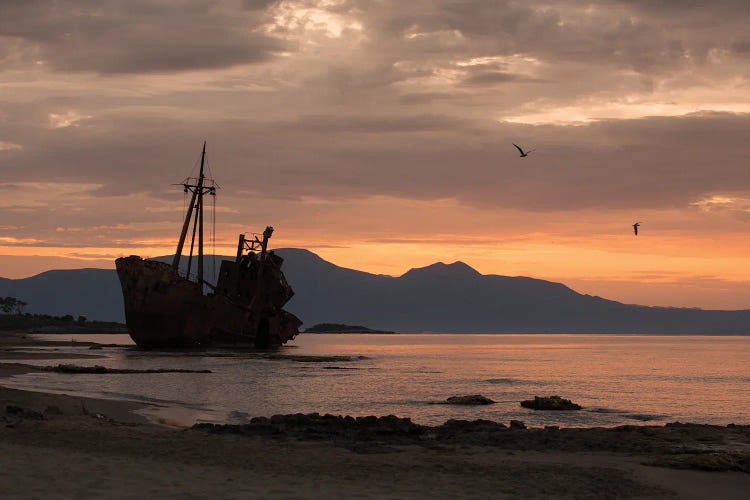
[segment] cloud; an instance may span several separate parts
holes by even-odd
[[[673,67],[685,50],[679,39],[665,35],[660,25],[651,19],[629,15],[625,6],[619,5],[617,9],[598,8],[587,3],[570,1],[539,5],[535,2],[522,2],[474,0],[459,2],[445,2],[417,1],[401,9],[376,7],[367,2],[357,2],[357,8],[365,12],[366,25],[382,37],[406,36],[417,42],[431,33],[458,33],[463,42],[442,48],[455,54],[471,53],[481,56],[500,54],[534,54],[544,59],[561,61],[582,60],[630,67],[642,71],[662,71],[665,66]]]
[[[220,185],[221,221],[230,227],[277,222],[298,240],[344,231],[364,242],[417,242],[426,247],[447,233],[469,233],[471,240],[491,241],[543,235],[560,242],[561,234],[591,242],[592,235],[606,239],[646,213],[648,233],[733,235],[747,230],[749,190],[747,145],[750,141],[750,60],[747,48],[748,2],[721,0],[716,2],[576,1],[382,0],[167,0],[160,2],[5,0],[0,18],[0,171],[4,182],[0,217],[16,229],[1,236],[95,246],[117,240],[166,241],[180,225],[180,193],[171,187],[195,168],[202,143],[208,139],[209,165]],[[511,142],[538,149],[529,158],[519,159]],[[31,188],[44,179],[44,189]]]
[[[263,32],[261,28],[266,21],[263,10],[270,2],[245,2],[246,10],[233,9],[230,2],[191,0],[170,0],[163,2],[140,0],[121,2],[109,0],[78,0],[62,4],[53,0],[11,1],[3,2],[3,14],[0,18],[0,36],[24,41],[22,49],[27,60],[42,63],[58,70],[71,71],[90,71],[105,74],[167,72],[217,68],[268,61],[278,52],[289,49],[282,41]]]
[[[461,85],[472,86],[493,86],[498,84],[502,84],[510,82],[540,82],[543,80],[539,80],[522,75],[500,71],[482,71],[467,77],[461,81]]]
[[[14,141],[26,145],[14,162],[14,169],[3,169],[8,182],[30,181],[40,178],[99,184],[100,188],[89,195],[108,197],[144,192],[160,197],[168,193],[169,183],[179,181],[194,167],[203,138],[208,139],[210,165],[220,183],[235,191],[241,187],[280,198],[327,197],[342,199],[381,195],[423,200],[454,198],[469,206],[543,211],[638,208],[684,208],[709,195],[750,190],[750,180],[746,174],[744,144],[750,142],[750,115],[715,113],[679,117],[600,121],[577,127],[507,124],[438,115],[309,115],[289,121],[223,120],[202,122],[200,131],[182,120],[134,118],[90,118],[86,126],[42,130],[30,129]],[[527,159],[518,159],[511,142],[523,143],[538,150]]]
[[[75,111],[66,111],[68,112],[57,114],[59,113],[51,113],[49,116],[49,124],[51,128],[63,128],[73,126],[78,126],[80,121],[92,118],[92,115],[82,115]]]
[[[369,116],[351,116],[319,115],[305,116],[292,122],[275,124],[275,125],[304,133],[312,131],[316,134],[337,133],[343,134],[348,133],[352,134],[363,133],[369,134],[384,133],[409,133],[446,130],[459,130],[464,127],[471,126],[471,122],[443,115],[433,115],[426,114],[399,117],[390,115],[379,116],[375,115]]]
[[[0,151],[20,151],[24,150],[22,145],[10,142],[0,141]]]

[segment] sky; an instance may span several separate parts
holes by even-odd
[[[125,255],[157,256],[174,252],[186,203],[179,183],[195,169],[205,139],[210,171],[221,188],[216,199],[216,253],[234,254],[238,232],[259,232],[273,224],[272,247],[304,247],[339,265],[392,276],[438,261],[464,261],[484,274],[523,275],[563,282],[578,291],[631,303],[727,309],[750,307],[750,165],[750,2],[739,0],[462,1],[456,0],[129,0],[1,0],[0,5],[0,276],[18,278],[53,268],[113,267],[113,259]],[[520,159],[512,142],[537,151]],[[642,222],[637,238],[630,225]]]

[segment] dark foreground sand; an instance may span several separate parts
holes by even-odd
[[[2,377],[24,372],[28,367],[0,363],[0,491],[3,498],[481,498],[748,498],[750,479],[750,426],[729,427],[680,425],[610,429],[549,429],[511,430],[488,422],[454,422],[436,427],[422,427],[400,419],[349,419],[321,416],[291,416],[261,419],[244,426],[207,426],[185,429],[151,423],[133,412],[140,407],[136,404],[21,391],[2,387]]]

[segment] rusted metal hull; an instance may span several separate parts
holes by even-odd
[[[241,344],[262,348],[279,346],[297,336],[301,321],[280,307],[290,298],[293,293],[286,283],[281,283],[289,289],[282,292],[273,289],[272,282],[269,292],[258,300],[246,297],[245,301],[220,292],[204,295],[199,285],[180,276],[171,265],[155,261],[145,260],[137,256],[116,259],[116,268],[122,287],[127,325],[131,336],[139,347],[175,347]],[[272,300],[282,294],[284,300]],[[272,278],[274,274],[269,272],[267,277]]]

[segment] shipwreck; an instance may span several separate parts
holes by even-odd
[[[135,255],[119,258],[115,262],[123,294],[127,327],[133,340],[139,347],[158,347],[221,346],[242,345],[258,348],[278,347],[295,337],[302,322],[295,316],[282,308],[294,294],[281,269],[284,260],[267,247],[274,230],[271,226],[266,227],[262,234],[240,235],[235,260],[222,260],[215,284],[206,281],[204,261],[204,199],[208,196],[215,197],[217,186],[213,180],[205,176],[206,148],[204,143],[200,159],[199,177],[189,177],[182,182],[185,194],[190,198],[176,251],[171,263],[145,259]],[[184,260],[182,256],[188,233],[191,233],[189,252]],[[191,274],[195,260],[195,275]]]

